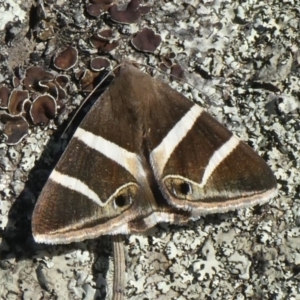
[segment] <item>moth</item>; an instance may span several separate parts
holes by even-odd
[[[109,87],[95,103],[75,132],[70,142],[42,190],[34,210],[32,220],[32,229],[35,240],[42,243],[61,244],[80,241],[108,234],[125,234],[142,232],[160,222],[165,222],[181,224],[191,220],[195,220],[206,214],[223,212],[264,203],[277,194],[276,180],[271,170],[263,159],[199,106],[165,84],[144,73],[131,63],[125,62],[118,67],[115,78]]]

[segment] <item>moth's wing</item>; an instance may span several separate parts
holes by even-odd
[[[159,115],[150,109],[146,123],[149,128],[147,137],[152,168],[161,190],[171,205],[191,212],[191,218],[196,218],[202,214],[221,212],[265,202],[276,194],[276,180],[272,172],[264,160],[247,145],[241,141],[216,120],[201,108],[163,83],[157,82],[156,94],[163,99],[155,107]]]
[[[129,233],[130,229],[128,223],[151,213],[155,204],[152,194],[147,185],[144,167],[138,153],[141,142],[140,127],[135,122],[136,118],[127,113],[126,99],[122,98],[117,88],[113,85],[97,100],[76,131],[69,144],[48,180],[40,195],[33,213],[32,226],[33,236],[37,242],[52,243],[68,243],[96,237],[103,234]]]

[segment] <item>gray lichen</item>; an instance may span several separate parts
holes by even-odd
[[[159,55],[166,56],[172,54],[184,68],[188,84],[183,84],[173,81],[170,85],[206,107],[208,111],[243,140],[248,141],[255,150],[266,159],[278,180],[279,196],[263,207],[250,208],[224,214],[209,215],[183,226],[162,224],[152,229],[144,235],[131,235],[126,238],[127,278],[126,295],[128,299],[208,299],[275,299],[300,299],[298,285],[300,257],[300,204],[299,191],[300,175],[299,94],[300,88],[299,65],[299,13],[293,1],[269,1],[267,5],[261,1],[228,2],[220,1],[175,1],[169,2],[153,1],[148,3],[153,9],[134,25],[104,24],[108,20],[88,18],[84,13],[84,3],[61,2],[54,5],[45,5],[49,17],[55,20],[56,15],[70,27],[70,40],[85,41],[85,48],[90,47],[87,41],[99,24],[113,28],[122,44],[112,52],[117,57],[128,58],[157,67],[158,63],[157,56],[138,53],[128,44],[128,37],[145,27],[150,27],[163,37]],[[113,267],[108,237],[67,246],[51,246],[35,244],[30,234],[30,221],[32,209],[41,186],[66,143],[64,139],[57,143],[49,137],[57,130],[54,122],[45,130],[34,127],[19,147],[0,144],[0,256],[0,299],[83,299],[109,299]],[[67,114],[61,117],[61,123],[70,111],[82,101],[82,95],[76,95],[76,85],[72,83],[73,97],[70,101]],[[50,43],[30,40],[39,55],[46,50]],[[10,68],[5,62],[1,62],[1,80],[8,81]],[[1,33],[0,52],[8,57],[11,46],[5,44],[4,35]],[[64,43],[65,31],[61,29],[55,39],[58,49]],[[19,13],[19,20],[27,27],[29,12],[26,19]],[[87,57],[81,56],[78,65],[86,66]],[[28,66],[33,63],[28,61],[17,62]],[[78,35],[72,26],[83,32]],[[86,51],[94,56],[93,51]]]

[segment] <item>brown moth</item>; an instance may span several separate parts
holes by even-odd
[[[108,234],[125,234],[142,232],[160,222],[181,223],[197,219],[203,214],[222,212],[264,203],[277,194],[275,177],[265,161],[250,148],[200,107],[164,83],[154,79],[127,62],[119,67],[115,78],[109,87],[95,103],[76,131],[64,153],[53,171],[40,195],[33,213],[32,224],[33,235],[37,242],[54,244],[76,242]]]

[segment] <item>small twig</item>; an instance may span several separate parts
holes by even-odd
[[[113,246],[113,253],[114,269],[113,290],[113,300],[124,300],[125,286],[125,256],[124,249],[123,240],[121,235],[114,235],[112,236]]]

